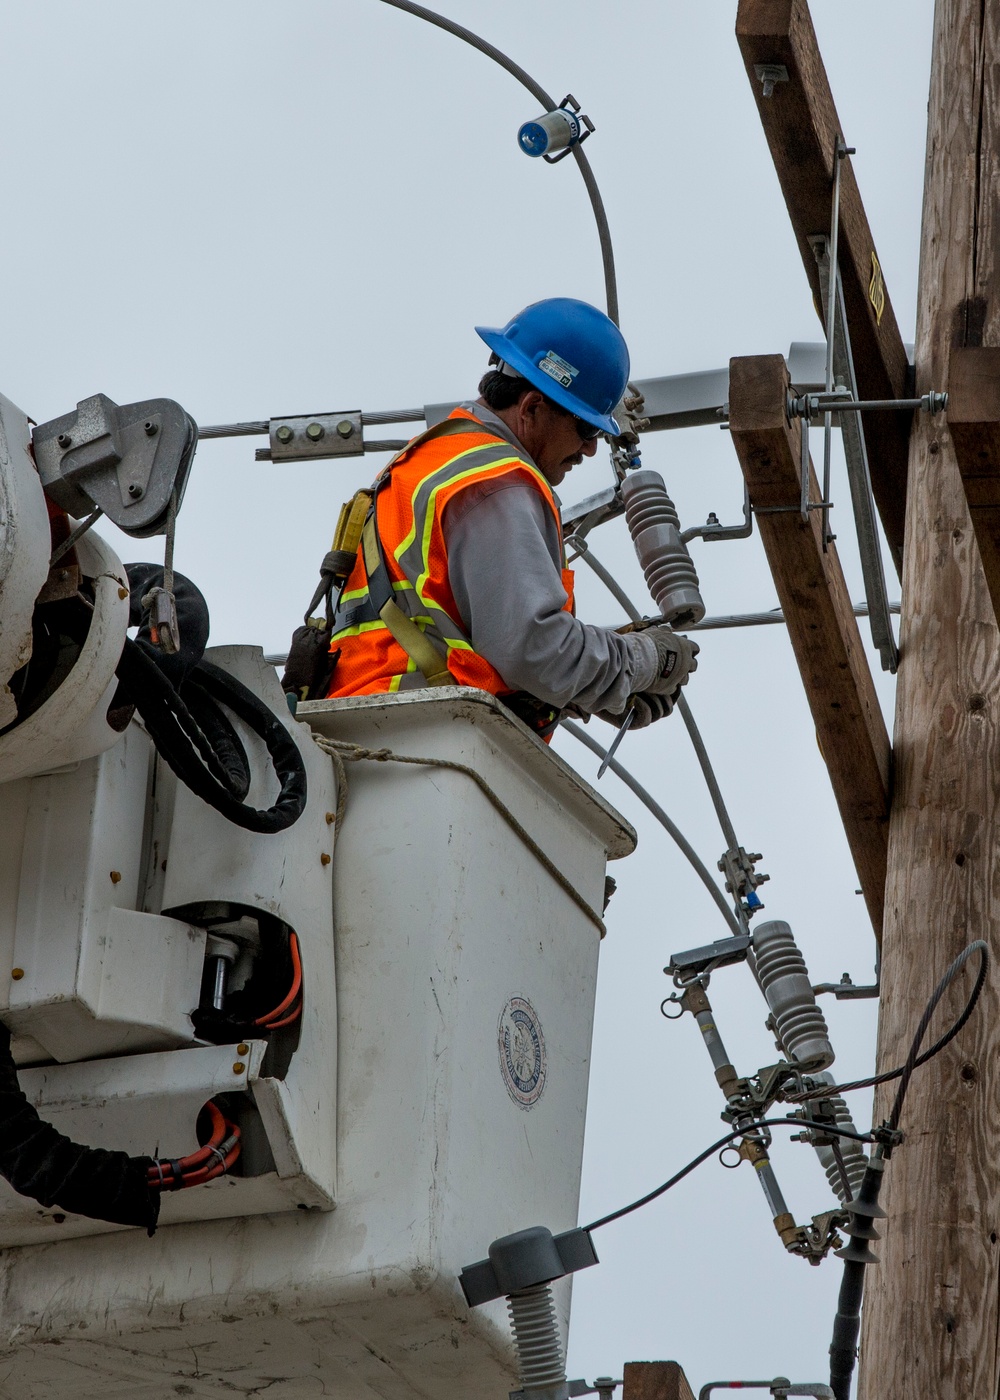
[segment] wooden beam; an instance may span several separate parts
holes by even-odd
[[[886,1170],[878,1267],[867,1270],[858,1392],[865,1397],[996,1397],[1000,1391],[1000,1030],[1000,986],[995,971],[1000,950],[1000,882],[997,877],[1000,817],[1000,634],[973,530],[950,413],[939,418],[919,415],[911,443],[896,717],[896,769],[882,966],[878,1067],[885,1071],[905,1058],[927,1000],[949,962],[973,939],[986,940],[994,964],[974,1015],[957,1039],[914,1075],[899,1124],[906,1137]],[[1000,351],[1000,6],[993,0],[937,0],[933,36],[916,348],[917,392],[954,386],[979,401],[973,416],[992,409],[961,351],[968,348]],[[963,1007],[975,972],[971,961],[937,1010],[936,1027],[946,1027]],[[887,1112],[895,1088],[887,1085],[876,1101],[875,1122]]]
[[[801,423],[786,419],[788,372],[782,355],[734,358],[730,364],[730,429],[747,485],[824,757],[876,938],[881,938],[888,841],[890,744],[843,573],[833,544],[823,552],[821,512],[812,510],[804,523],[799,511]],[[811,501],[821,499],[812,470]]]
[[[995,614],[1000,620],[1000,348],[980,346],[954,346],[950,353],[947,420]]]
[[[819,274],[809,237],[829,235],[835,144],[838,134],[845,135],[834,103],[806,0],[739,0],[736,34],[816,306],[822,320]],[[859,393],[864,400],[907,397],[908,363],[849,156],[841,162],[839,261]],[[897,568],[901,562],[904,531],[908,442],[912,416],[903,412],[866,413],[863,420],[874,496]],[[789,79],[775,83],[772,96],[766,97],[754,66],[763,64],[784,66]]]
[[[693,1393],[683,1371],[675,1361],[659,1362],[629,1362],[624,1366],[622,1400],[694,1400]]]

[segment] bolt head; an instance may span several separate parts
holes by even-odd
[[[322,425],[317,422],[312,422],[306,426],[306,436],[313,442],[317,442],[325,436],[325,431]]]
[[[146,435],[151,437],[157,434],[158,426],[154,421],[145,421],[144,428]]]
[[[144,494],[142,486],[137,483],[131,483],[128,488],[128,495],[137,501]]]
[[[233,1062],[232,1070],[235,1075],[240,1075],[244,1073],[246,1068],[245,1064],[240,1061]]]
[[[277,430],[275,436],[279,442],[286,444],[292,440],[294,434],[292,429],[286,425],[282,425]]]
[[[354,426],[349,419],[343,419],[337,425],[337,431],[340,436],[344,438],[350,437],[354,431]]]
[[[67,434],[63,433],[58,435],[57,442],[60,447],[64,449],[68,448],[72,443],[72,438]]]

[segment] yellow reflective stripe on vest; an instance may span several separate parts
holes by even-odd
[[[431,687],[456,683],[448,669],[447,663],[427,636],[397,605],[391,596],[380,609],[379,616],[397,643],[423,674],[427,685]],[[378,570],[385,570],[380,558],[373,510],[366,521],[362,535],[362,552],[370,587],[371,576]],[[387,580],[387,585],[391,591],[391,580]]]
[[[470,480],[485,471],[503,465],[518,466],[536,477],[545,496],[550,497],[551,488],[539,471],[507,444],[492,443],[470,448],[455,454],[449,461],[419,482],[411,498],[412,528],[394,552],[394,557],[407,577],[417,579],[417,592],[422,592],[419,580],[427,576],[430,538],[436,513],[434,508],[438,492],[444,486]],[[465,463],[463,470],[455,470],[459,463]]]

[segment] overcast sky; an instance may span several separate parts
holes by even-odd
[[[603,302],[600,252],[582,182],[571,160],[556,169],[519,153],[515,132],[537,106],[510,76],[453,38],[375,0],[170,0],[40,0],[1,4],[0,169],[5,196],[0,390],[41,422],[100,390],[121,403],[166,394],[206,424],[317,410],[400,408],[470,395],[486,361],[472,324],[500,324],[527,302],[558,293]],[[621,321],[638,378],[723,366],[733,354],[774,353],[821,334],[733,34],[736,0],[578,0],[573,6],[440,0],[447,12],[508,51],[558,98],[571,90],[598,127],[587,147],[608,209],[619,271]],[[569,1374],[620,1373],[624,1360],[676,1357],[696,1389],[711,1378],[769,1375],[824,1380],[840,1262],[815,1269],[783,1253],[751,1169],[726,1172],[713,1160],[662,1201],[598,1235],[602,1264],[577,1279]],[[659,1016],[668,953],[722,936],[726,928],[681,857],[610,773],[600,786],[640,830],[639,851],[620,867],[602,959],[581,1220],[605,1212],[652,1187],[721,1133],[719,1092],[693,1020],[670,1025]],[[766,916],[791,920],[815,980],[871,980],[874,944],[785,631],[772,627],[702,635],[700,668],[688,688],[744,846],[764,853]],[[341,502],[375,472],[379,458],[283,468],[253,462],[254,439],[200,447],[178,528],[177,565],[200,584],[213,610],[213,640],[283,649],[307,602]],[[931,0],[814,0],[814,19],[903,338],[913,339]],[[726,432],[707,428],[646,438],[643,461],[664,473],[685,525],[739,517],[742,477]],[[627,738],[621,751],[712,866],[724,847],[679,718]],[[710,614],[772,608],[777,600],[757,537],[740,543],[692,546]],[[711,987],[720,1027],[743,1073],[774,1060],[763,1004],[745,967],[719,972]],[[814,1153],[781,1137],[773,1159],[799,1221],[833,1205]],[[826,1004],[841,1077],[871,1069],[873,1005]],[[651,607],[622,521],[591,538],[643,609]],[[855,599],[862,597],[839,458],[833,521]],[[589,621],[621,622],[618,605],[582,570],[579,612]],[[611,480],[604,450],[564,484],[563,499],[580,498]],[[137,543],[108,532],[126,560],[154,556],[160,542]],[[557,748],[593,778],[592,758],[565,735]],[[878,673],[879,689],[891,723],[892,683]],[[859,1095],[855,1116],[866,1127],[871,1101]]]

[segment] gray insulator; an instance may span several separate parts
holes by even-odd
[[[521,1384],[526,1392],[542,1392],[562,1386],[566,1380],[565,1365],[551,1287],[547,1284],[539,1284],[508,1296],[511,1326],[518,1355]]]
[[[811,1072],[827,1068],[835,1059],[824,1016],[818,1006],[804,961],[787,922],[774,920],[754,928],[753,941],[757,977],[773,1016],[776,1036],[788,1059],[803,1070]]]
[[[686,545],[681,539],[677,512],[666,490],[662,476],[656,470],[640,469],[626,476],[621,487],[627,523],[650,592],[664,618],[675,627],[699,622],[705,614],[705,607],[700,593],[698,577]]]
[[[851,1139],[840,1138],[839,1145],[850,1188],[850,1198],[856,1198],[867,1167],[867,1159],[859,1143]],[[831,1146],[813,1145],[827,1177],[830,1187],[843,1203],[848,1199],[840,1169]],[[834,1095],[827,1101],[832,1105],[837,1124],[849,1131],[857,1131],[844,1098],[839,1095]],[[833,1076],[827,1073],[815,1075],[816,1082],[834,1084]]]

